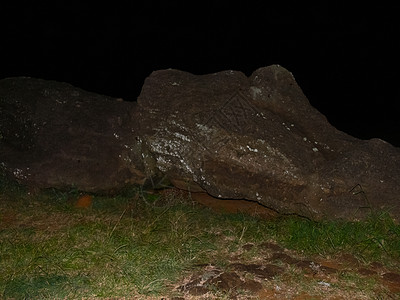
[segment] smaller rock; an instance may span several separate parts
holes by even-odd
[[[0,166],[8,175],[24,185],[33,188],[51,188],[68,189],[72,188],[88,192],[101,192],[112,193],[125,188],[130,185],[143,184],[147,177],[144,164],[146,153],[142,152],[140,140],[136,139],[138,127],[138,116],[136,112],[136,103],[121,102],[113,98],[88,92],[66,83],[23,77],[0,79]]]

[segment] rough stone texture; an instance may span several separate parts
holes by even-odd
[[[83,91],[68,84],[29,78],[8,78],[0,81],[0,163],[7,172],[24,184],[40,188],[50,187],[63,188],[74,187],[84,191],[115,191],[129,184],[149,184],[155,186],[166,178],[177,187],[192,192],[206,192],[211,196],[223,199],[244,199],[257,202],[280,213],[297,214],[315,219],[335,218],[356,219],[376,209],[388,209],[396,219],[400,216],[400,150],[379,139],[359,140],[335,129],[320,112],[311,106],[290,72],[279,66],[275,65],[258,69],[248,79],[242,72],[228,71],[199,76],[176,70],[154,71],[146,80],[137,103],[127,103],[111,98]]]
[[[120,188],[130,183],[139,184],[144,183],[144,166],[142,162],[140,144],[135,138],[138,126],[133,103],[127,103],[108,97],[87,92],[65,83],[23,77],[0,80],[0,164],[21,183],[38,188],[54,187],[59,188],[73,187],[84,191],[108,191]]]
[[[193,191],[206,191],[214,197],[230,199],[246,199],[256,201],[281,213],[298,214],[315,219],[334,218],[357,219],[374,209],[388,208],[395,217],[399,217],[400,173],[400,150],[379,139],[365,141],[357,139],[335,129],[320,112],[311,106],[290,72],[277,65],[256,70],[248,79],[242,72],[230,71],[198,76],[176,70],[165,70],[153,72],[146,80],[138,100],[141,119],[140,138],[147,147],[156,168],[168,176],[176,186]]]

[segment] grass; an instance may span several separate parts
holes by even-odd
[[[394,223],[388,214],[382,213],[371,216],[368,220],[360,222],[315,222],[294,216],[288,216],[269,221],[238,214],[221,214],[196,205],[187,197],[178,193],[158,195],[149,194],[145,197],[138,191],[132,190],[118,196],[110,197],[95,195],[92,207],[85,209],[77,209],[70,203],[80,195],[78,191],[67,191],[47,190],[35,195],[3,178],[0,184],[0,298],[28,299],[93,298],[173,295],[172,286],[182,278],[182,274],[199,264],[211,262],[223,268],[227,265],[227,256],[236,251],[244,244],[274,240],[286,247],[300,252],[304,255],[334,255],[342,252],[351,253],[367,262],[378,261],[397,268],[400,256],[400,226]]]
[[[356,222],[333,221],[315,222],[304,218],[294,217],[287,217],[274,225],[275,237],[289,248],[304,251],[309,254],[323,254],[327,255],[343,251],[353,254],[362,258],[366,261],[384,261],[388,259],[400,260],[400,226],[394,222],[388,213],[382,212],[371,215],[366,221]]]

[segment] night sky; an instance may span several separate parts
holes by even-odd
[[[248,77],[257,68],[274,64],[279,64],[291,71],[313,106],[326,115],[332,125],[354,136],[365,139],[379,137],[400,147],[399,60],[400,19],[396,2],[390,5],[378,2],[370,6],[349,7],[336,1],[322,1],[318,4],[307,4],[308,1],[297,1],[295,5],[281,4],[267,4],[271,1],[258,1],[256,5],[246,0],[234,5],[232,1],[195,2],[170,0],[161,2],[146,1],[142,3],[110,1],[104,4],[72,4],[66,1],[55,1],[45,4],[35,1],[22,4],[16,1],[6,4],[2,3],[0,9],[0,79],[15,76],[27,76],[67,82],[89,91],[133,101],[138,97],[145,78],[154,70],[173,68],[197,74],[205,74],[225,70],[236,70],[244,72]]]

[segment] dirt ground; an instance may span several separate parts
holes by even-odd
[[[331,258],[317,257],[305,257],[298,253],[283,248],[271,241],[258,244],[245,244],[239,252],[233,253],[228,257],[229,262],[225,272],[217,267],[211,260],[209,264],[198,265],[195,270],[190,270],[184,280],[175,288],[184,294],[184,298],[176,297],[175,300],[182,299],[218,299],[222,296],[226,299],[313,299],[400,299],[400,274],[386,268],[381,264],[377,262],[366,265],[352,255],[343,253]],[[255,203],[244,201],[211,199],[207,194],[191,194],[192,198],[198,202],[219,211],[242,212],[273,219],[276,213]],[[257,249],[257,256],[250,262],[245,254],[253,249]],[[361,282],[371,282],[367,291],[363,289]]]
[[[375,263],[365,266],[353,256],[344,254],[333,259],[303,259],[273,243],[267,242],[259,245],[247,244],[242,247],[242,254],[256,246],[263,252],[256,262],[243,262],[240,254],[229,258],[228,271],[223,271],[211,263],[206,265],[200,265],[176,288],[187,296],[176,299],[187,299],[191,296],[196,297],[212,298],[219,295],[229,295],[229,299],[246,299],[254,297],[260,299],[391,299],[400,299],[400,274],[387,270],[380,263]],[[362,280],[374,279],[375,284],[369,292],[363,291],[358,287],[346,282],[346,273],[356,275]],[[303,286],[310,285],[309,291]]]

